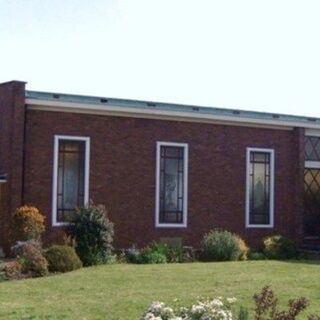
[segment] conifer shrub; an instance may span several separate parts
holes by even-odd
[[[48,262],[48,268],[50,272],[67,272],[72,271],[78,269],[82,267],[82,263],[75,251],[72,247],[65,245],[53,245],[46,250],[45,249],[44,255]]]
[[[15,212],[12,219],[11,229],[12,237],[13,242],[20,241],[26,241],[34,239],[35,240],[39,240],[42,233],[44,232],[45,228],[44,222],[45,218],[41,213],[36,207],[30,206],[24,205],[26,206],[19,207]]]
[[[102,205],[95,205],[91,203],[86,206],[78,209],[72,226],[70,230],[71,234],[74,238],[76,243],[75,247],[76,251],[84,266],[87,266],[105,263],[112,259],[112,244],[114,232],[113,223],[108,218],[106,208]]]

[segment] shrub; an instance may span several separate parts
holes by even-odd
[[[254,295],[255,306],[254,315],[254,320],[295,320],[299,315],[303,311],[308,307],[309,303],[307,299],[303,297],[300,297],[295,299],[289,300],[288,305],[288,311],[280,311],[278,305],[278,300],[275,295],[272,289],[268,285],[262,289],[260,293]],[[310,315],[307,320],[319,319],[319,316],[315,315]]]
[[[24,249],[26,245],[30,245],[34,247],[39,251],[41,252],[42,250],[42,246],[40,242],[36,240],[29,240],[27,241],[17,241],[15,245],[11,247],[10,252],[11,250],[11,254],[13,257],[17,257],[23,254],[24,253]]]
[[[138,259],[138,263],[143,264],[157,264],[166,263],[167,261],[166,255],[160,252],[154,251],[150,248],[148,247],[140,251],[140,253]]]
[[[193,248],[191,247],[183,247],[179,244],[173,245],[175,244],[171,244],[152,242],[150,246],[150,249],[154,252],[156,252],[165,256],[168,263],[174,263],[191,262],[195,261],[195,252]]]
[[[240,250],[240,254],[239,259],[240,260],[244,261],[248,259],[249,249],[244,240],[238,236],[235,236]]]
[[[243,240],[242,240],[236,235],[229,232],[215,229],[210,231],[209,233],[204,236],[202,243],[203,254],[205,259],[211,261],[233,261],[245,258],[247,253],[248,249]]]
[[[131,263],[139,263],[140,254],[140,250],[135,247],[135,245],[132,246],[132,247],[125,251],[126,262]]]
[[[153,241],[149,247],[152,252],[156,252],[163,255],[167,257],[169,255],[170,247],[170,246],[164,243]]]
[[[73,226],[71,232],[76,241],[76,252],[85,266],[88,266],[97,264],[106,263],[111,258],[113,235],[114,234],[113,223],[108,219],[105,207],[100,205],[96,206],[91,203],[89,205],[79,209],[76,214]]]
[[[44,255],[48,262],[48,267],[49,271],[54,272],[65,272],[72,271],[78,269],[82,267],[82,263],[75,251],[72,247],[64,245],[53,245],[45,251]]]
[[[220,320],[224,319],[229,320],[234,319],[247,320],[247,318],[241,317],[236,317],[232,310],[232,305],[236,299],[234,298],[227,298],[225,302],[222,298],[215,298],[213,299],[204,299],[196,302],[196,303],[189,307],[172,308],[166,305],[162,302],[154,302],[150,305],[141,318],[141,320],[176,320],[180,319],[189,320],[199,320],[203,319],[208,320]]]
[[[21,243],[20,246],[19,251],[20,249],[19,254],[17,257],[17,261],[21,264],[23,273],[29,273],[33,276],[35,277],[42,276],[46,275],[48,272],[48,263],[46,259],[38,248],[30,243],[26,242],[27,243]]]
[[[41,235],[45,231],[44,221],[45,217],[41,214],[37,208],[30,206],[22,206],[16,210],[13,216],[12,221],[12,225],[11,229],[13,241],[25,241],[33,239],[39,240]]]
[[[279,235],[274,235],[276,236],[271,236],[264,238],[263,243],[263,252],[267,258],[274,259],[289,259],[296,258],[298,255],[298,251],[296,246],[294,242],[287,238],[283,236]]]
[[[189,252],[186,252],[184,251],[182,246],[178,245],[174,246],[174,245],[170,246],[169,246],[167,254],[167,261],[171,263],[176,263],[189,262]]]
[[[7,279],[18,279],[21,277],[22,269],[22,265],[17,261],[11,261],[6,263],[5,264],[3,270]]]
[[[254,252],[250,252],[249,257],[250,260],[265,260],[266,258],[266,257],[262,252],[252,251]]]

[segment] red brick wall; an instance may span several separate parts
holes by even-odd
[[[261,237],[273,233],[280,233],[295,239],[302,238],[301,209],[297,204],[303,188],[303,160],[299,155],[304,130],[287,131],[219,125],[90,115],[37,111],[27,111],[26,163],[25,180],[25,202],[39,207],[47,216],[48,229],[58,230],[57,226],[51,229],[52,170],[53,160],[53,138],[55,134],[87,136],[91,137],[90,196],[96,203],[103,203],[109,208],[111,220],[115,223],[115,247],[127,247],[134,243],[141,246],[161,237],[182,237],[184,244],[198,246],[204,233],[213,228],[218,227],[237,232],[255,246]],[[189,186],[188,227],[184,229],[155,229],[155,185],[156,141],[184,142],[189,144]],[[245,183],[246,147],[275,148],[275,229],[245,229]]]
[[[8,174],[7,182],[1,188],[2,193],[0,205],[1,210],[0,215],[0,246],[7,246],[8,234],[7,226],[10,222],[10,215],[16,207],[20,206],[22,202],[23,167],[23,152],[25,108],[25,82],[12,81],[6,83],[0,84],[0,174],[4,173]]]

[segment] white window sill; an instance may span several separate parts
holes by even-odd
[[[166,223],[162,223],[160,224],[156,224],[156,228],[187,228],[187,225],[185,224],[180,224]]]
[[[70,222],[56,222],[52,224],[52,227],[56,227],[69,226],[73,224]]]
[[[274,225],[264,225],[258,224],[260,225],[246,225],[246,228],[265,228],[269,229],[274,228]]]

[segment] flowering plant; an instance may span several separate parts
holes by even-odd
[[[238,318],[233,315],[233,313],[231,309],[231,305],[236,302],[236,298],[228,298],[224,301],[220,296],[219,298],[207,299],[199,301],[195,304],[188,308],[182,307],[175,309],[169,307],[162,302],[156,302],[152,303],[142,317],[141,320],[232,320]]]

